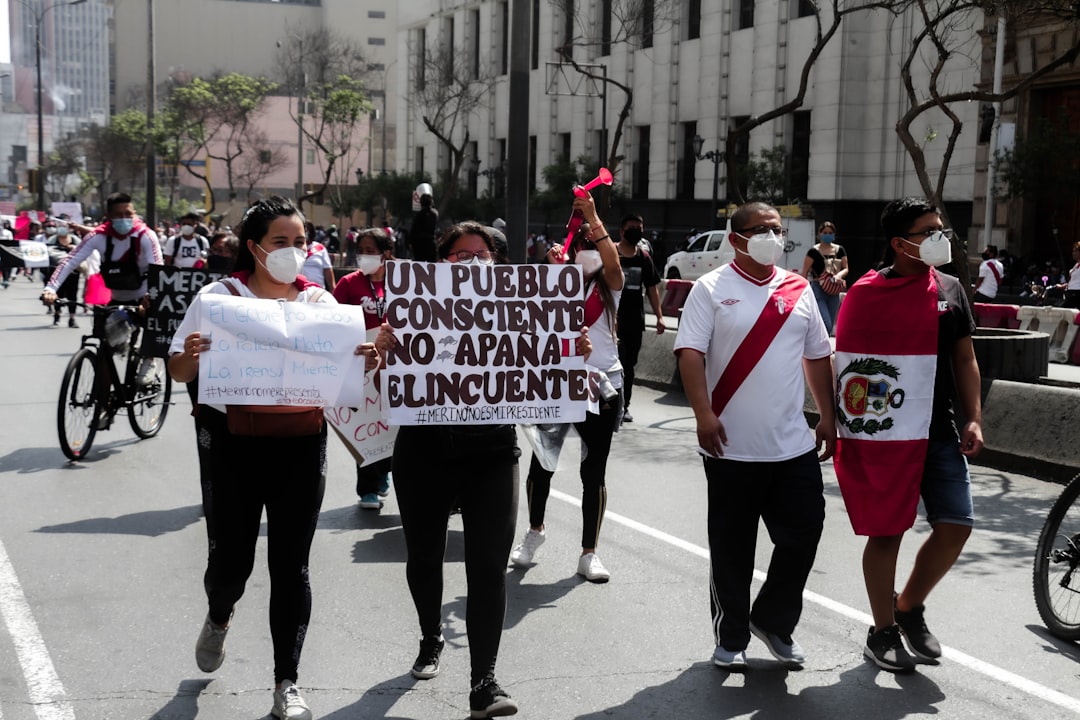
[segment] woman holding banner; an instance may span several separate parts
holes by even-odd
[[[615,243],[599,219],[592,197],[586,192],[574,198],[574,210],[583,213],[585,222],[566,254],[558,244],[548,252],[548,261],[560,263],[567,259],[582,266],[585,278],[585,323],[594,347],[589,364],[601,370],[610,383],[600,382],[600,414],[587,414],[585,420],[574,424],[583,445],[580,472],[583,488],[582,508],[583,526],[577,573],[590,582],[603,583],[610,579],[610,574],[595,552],[607,499],[606,484],[606,466],[613,435],[621,419],[623,373],[618,354],[615,326],[618,306],[624,279]],[[532,562],[536,551],[546,538],[544,520],[553,470],[546,469],[534,452],[531,462],[526,487],[531,525],[521,544],[514,548],[509,560],[516,567],[528,567]]]
[[[196,663],[205,673],[218,669],[225,658],[224,641],[235,609],[253,567],[263,507],[266,511],[271,586],[270,625],[274,651],[273,715],[282,720],[309,720],[312,716],[296,685],[298,666],[311,609],[308,557],[324,493],[326,466],[326,432],[321,407],[279,406],[271,407],[198,405],[200,457],[204,459],[204,506],[209,538],[208,564],[204,580],[210,608],[196,646]],[[240,246],[234,275],[204,287],[199,293],[226,294],[268,301],[337,303],[331,295],[300,276],[306,242],[302,214],[289,199],[274,197],[254,203],[244,214],[239,234]],[[210,350],[211,340],[198,332],[198,313],[188,313],[173,338],[168,369],[177,382],[189,382],[197,377],[201,353]],[[379,353],[373,343],[358,345],[355,352],[366,356],[367,370],[379,365]]]
[[[384,283],[386,261],[393,259],[394,240],[383,228],[368,228],[358,232],[354,239],[357,247],[358,270],[343,277],[332,293],[339,303],[363,306],[368,330],[379,328],[386,314],[386,305]],[[384,458],[364,467],[357,465],[356,490],[359,508],[378,511],[382,506],[382,497],[388,496],[390,485],[391,458]]]

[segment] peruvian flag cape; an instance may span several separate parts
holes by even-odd
[[[914,276],[888,276],[875,272],[866,273],[846,294],[837,319],[835,356],[838,436],[834,467],[855,534],[870,536],[899,535],[914,525],[927,449],[937,363],[939,300],[936,271]]]

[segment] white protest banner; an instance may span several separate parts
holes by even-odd
[[[77,202],[57,202],[53,201],[50,206],[50,216],[57,218],[64,216],[77,223],[81,223],[84,217],[81,203]]]
[[[575,355],[575,344],[584,324],[583,277],[579,265],[493,265],[390,261],[386,266],[387,321],[395,331],[397,345],[388,355],[386,370],[382,374],[384,401],[388,406],[391,425],[455,424],[558,423],[583,421],[589,394],[588,375],[583,358]]]
[[[227,295],[200,293],[188,311],[197,313],[199,332],[212,338],[211,350],[201,356],[199,364],[199,402],[206,404],[360,406],[364,400],[365,357],[354,355],[354,348],[365,340],[366,325],[363,308],[336,304],[280,302]]]
[[[366,466],[392,455],[398,427],[388,424],[379,389],[381,384],[376,381],[376,373],[370,373],[365,378],[365,396],[363,404],[358,407],[329,407],[324,410],[324,415],[331,428],[335,430],[359,465]],[[378,328],[367,331],[367,340],[373,343],[378,333]]]

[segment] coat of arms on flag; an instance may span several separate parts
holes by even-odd
[[[838,421],[852,433],[864,433],[871,435],[894,426],[894,419],[886,417],[890,409],[897,409],[902,406],[905,394],[903,389],[895,386],[899,378],[899,369],[888,362],[874,358],[860,358],[849,363],[837,377],[838,410]],[[880,421],[874,417],[866,418],[867,414],[885,418]],[[845,381],[846,375],[852,375]]]

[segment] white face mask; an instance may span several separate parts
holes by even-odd
[[[274,280],[280,283],[285,284],[294,282],[299,274],[306,258],[302,250],[294,247],[285,247],[267,253],[266,263],[260,262]],[[261,246],[256,246],[265,253]]]
[[[365,255],[358,255],[357,262],[359,270],[365,275],[372,275],[381,268],[383,263],[381,255]]]
[[[760,233],[747,238],[747,251],[743,253],[750,256],[758,264],[769,266],[774,265],[782,253],[784,246],[784,241],[782,237],[771,231],[767,233]]]
[[[180,231],[181,235],[185,236],[185,237],[193,235],[194,231],[194,227],[190,225],[181,225]]]
[[[587,277],[593,275],[602,268],[603,262],[602,258],[598,250],[581,250],[576,253],[574,262],[582,266],[584,273]]]
[[[919,259],[928,266],[933,267],[944,265],[951,261],[951,243],[948,236],[944,232],[938,231],[926,237],[920,245],[904,238],[904,242],[914,245],[919,249],[916,256],[908,255]]]

